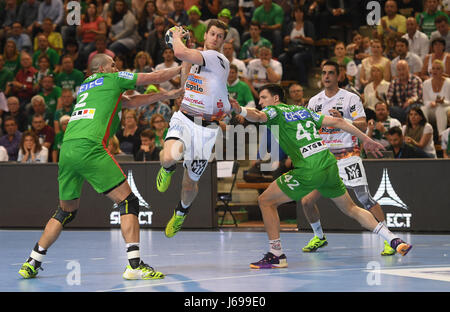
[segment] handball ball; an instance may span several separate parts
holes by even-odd
[[[165,38],[165,42],[167,46],[171,49],[173,49],[173,31],[175,28],[174,26],[166,31]],[[185,45],[189,37],[189,32],[185,30],[184,34],[182,38],[182,41]]]

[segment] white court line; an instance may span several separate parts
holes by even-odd
[[[183,256],[186,254],[182,253],[178,253],[180,254],[170,254],[170,256]]]
[[[291,272],[289,271],[285,272],[261,274],[244,275],[238,276],[219,277],[202,279],[183,281],[169,282],[165,283],[163,282],[155,284],[145,285],[141,285],[128,287],[116,288],[104,290],[98,290],[95,292],[108,292],[122,290],[127,290],[140,288],[171,285],[190,283],[193,283],[209,281],[215,281],[231,279],[251,278],[269,276],[295,274],[308,274],[315,273],[334,272],[355,271],[359,271],[363,272],[367,270],[367,266],[362,268],[336,269],[323,270],[309,271],[301,271]],[[422,267],[424,268],[436,266],[442,266],[440,265],[426,265],[422,266],[409,266],[399,267],[400,268],[418,268]],[[255,273],[259,271],[254,269]]]
[[[90,258],[90,260],[95,261],[99,260],[103,260],[106,258]]]

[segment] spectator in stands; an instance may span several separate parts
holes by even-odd
[[[28,129],[31,129],[33,126],[33,119],[34,115],[41,115],[44,121],[44,124],[49,125],[51,128],[53,125],[53,118],[54,114],[48,109],[46,105],[43,97],[39,95],[35,95],[31,100],[31,106],[29,107],[27,115],[29,116],[28,125]]]
[[[42,28],[42,32],[41,34],[45,35],[48,41],[48,47],[49,47],[56,51],[58,55],[62,55],[61,54],[63,47],[63,42],[62,35],[58,32],[54,31],[52,20],[49,18],[45,18],[43,21],[41,28]],[[34,49],[36,50],[41,47],[39,47],[38,39],[35,36],[34,45]]]
[[[359,20],[360,20],[359,16],[358,1],[346,0],[325,0],[325,7],[319,14],[318,25],[321,38],[326,38],[328,34],[330,26],[335,25],[342,27],[342,25],[349,24],[352,31],[359,29]]]
[[[167,47],[164,49],[163,56],[164,62],[163,62],[159,64],[155,67],[155,70],[161,70],[176,67],[178,66],[178,64],[175,60],[174,54],[173,50]],[[165,90],[170,90],[181,87],[180,86],[180,75],[179,75],[168,81],[164,82],[160,84],[160,88],[164,89]]]
[[[217,18],[223,22],[228,26],[228,30],[227,35],[225,39],[225,42],[230,43],[232,44],[235,52],[239,53],[240,48],[241,44],[240,39],[240,35],[236,28],[230,26],[230,22],[232,18],[232,17],[231,13],[229,9],[225,8],[220,11],[217,17]]]
[[[400,127],[402,126],[399,120],[389,117],[389,110],[388,105],[384,102],[378,102],[375,106],[375,119],[368,120],[367,135],[374,140],[379,143],[386,147],[390,144],[387,140],[386,135],[389,129],[395,127]]]
[[[23,163],[48,163],[48,148],[40,143],[39,138],[33,131],[26,130],[22,135],[17,161]]]
[[[436,153],[434,145],[433,134],[433,127],[428,123],[426,118],[421,108],[416,106],[411,108],[408,114],[407,122],[402,128],[405,143],[421,149],[432,158],[436,158]]]
[[[358,72],[358,68],[355,62],[349,57],[345,55],[347,54],[345,44],[342,42],[336,42],[334,49],[334,52],[335,56],[331,58],[330,59],[330,60],[335,62],[340,66],[344,67],[347,79],[353,84],[354,82],[354,78],[357,74]]]
[[[152,116],[157,113],[161,114],[168,123],[169,121],[172,113],[170,107],[166,104],[160,101],[158,101],[142,108],[140,114],[142,114],[143,122],[145,125],[145,127],[148,127]],[[150,85],[145,92],[146,94],[154,92],[159,92],[159,89],[153,85]]]
[[[439,1],[437,0],[425,0],[425,12],[420,13],[416,16],[416,20],[422,32],[426,34],[429,38],[432,32],[436,31],[436,27],[435,20],[438,16],[445,16],[448,21],[449,17],[446,14],[438,9]]]
[[[234,64],[230,64],[230,68],[228,77],[227,82],[227,87],[229,96],[237,100],[240,106],[253,108],[256,107],[252,92],[248,84],[241,80],[238,73],[239,72],[238,67]],[[243,124],[246,120],[240,115],[234,115],[234,119],[238,121],[238,123]]]
[[[421,58],[417,55],[409,51],[409,43],[407,39],[403,38],[399,38],[396,43],[395,48],[396,53],[398,56],[391,61],[391,73],[393,78],[395,78],[397,74],[396,70],[396,66],[399,60],[406,60],[409,66],[410,73],[419,76],[422,69],[423,63]]]
[[[202,15],[202,13],[199,8],[195,5],[193,5],[187,12],[189,19],[190,23],[187,28],[188,30],[192,30],[194,34],[193,38],[191,35],[191,40],[196,44],[200,46],[203,46],[204,38],[204,34],[206,31],[206,25],[200,21],[200,19]]]
[[[161,16],[157,15],[154,19],[154,25],[153,23],[154,28],[149,34],[145,44],[145,51],[149,53],[155,64],[162,63],[164,60],[162,55],[165,47],[166,47],[165,40],[165,35],[166,29],[165,22],[165,18]]]
[[[4,3],[5,3],[3,8],[2,6],[2,12],[0,12],[0,42],[1,42],[7,37],[10,35],[12,26],[17,17],[18,12],[19,8],[16,0],[5,0]]]
[[[116,64],[117,69],[120,71],[130,71],[129,67],[128,69],[128,64],[127,60],[125,56],[121,54],[119,54],[114,57],[114,60]]]
[[[5,69],[6,69],[16,75],[20,67],[20,55],[18,49],[17,51],[16,43],[12,40],[6,40],[6,41],[3,54],[5,63],[4,65]]]
[[[174,0],[174,6],[175,10],[169,13],[167,19],[170,25],[170,27],[175,26],[187,26],[189,23],[189,18],[187,13],[185,9],[184,10],[184,5],[182,0]]]
[[[205,21],[210,19],[217,18],[216,17],[220,10],[220,0],[201,0],[197,2],[197,4],[201,12],[202,18]]]
[[[54,74],[50,67],[50,61],[49,57],[45,54],[41,54],[43,55],[40,55],[37,62],[38,66],[38,70],[35,75],[33,80],[34,88],[35,92],[39,92],[41,89],[40,83],[43,78],[50,75],[54,75]]]
[[[20,106],[19,100],[16,96],[12,96],[7,98],[7,100],[8,112],[3,112],[3,117],[5,120],[9,116],[13,117],[16,121],[18,128],[20,132],[27,130],[28,126],[28,118],[24,108]],[[3,131],[4,133],[6,129],[4,128],[5,124],[4,122],[3,125]]]
[[[380,64],[371,66],[371,82],[366,85],[363,95],[364,99],[364,107],[366,111],[366,115],[373,115],[375,110],[375,104],[379,102],[385,102],[387,99],[387,95],[390,83],[383,79],[383,68]],[[367,110],[371,110],[370,114]]]
[[[52,149],[52,156],[51,158],[53,162],[58,162],[59,160],[59,155],[61,147],[63,142],[64,134],[70,119],[70,116],[66,115],[62,115],[59,120],[60,130],[55,136],[55,138],[54,143]]]
[[[29,103],[31,99],[35,92],[33,90],[33,78],[37,71],[32,65],[32,59],[30,55],[25,52],[21,52],[20,62],[21,66],[15,77],[15,80],[11,82],[12,86],[12,94],[18,97],[20,101],[20,104],[22,107]]]
[[[92,59],[95,55],[99,53],[103,53],[113,58],[115,57],[115,53],[107,48],[107,40],[106,36],[101,35],[97,35],[95,41],[96,50],[91,53],[88,58],[88,68]]]
[[[172,0],[156,0],[156,2],[155,2],[158,14],[159,15],[166,17],[169,13],[174,11],[175,10],[174,1]]]
[[[0,146],[3,146],[7,151],[9,161],[16,161],[17,159],[22,133],[18,129],[17,121],[13,116],[9,116],[4,119],[3,123],[5,130],[6,134],[0,138]]]
[[[53,128],[46,123],[43,115],[38,113],[37,112],[34,116],[33,114],[32,123],[32,128],[31,130],[38,136],[40,144],[44,145],[49,151],[54,141],[55,134]]]
[[[404,137],[401,128],[397,127],[394,127],[389,129],[386,136],[390,144],[387,148],[388,151],[392,151],[394,154],[394,158],[398,159],[417,158],[431,158],[422,150],[412,146],[405,143]]]
[[[390,64],[391,64],[390,60],[382,55],[383,50],[383,46],[381,41],[377,39],[371,40],[371,55],[362,61],[362,66],[360,72],[360,82],[363,88],[370,82],[370,72],[372,66],[378,64],[382,66],[383,70],[383,76],[384,80],[389,81],[391,80],[391,73]]]
[[[140,137],[141,145],[135,156],[135,161],[159,161],[159,154],[161,150],[161,147],[157,147],[155,143],[155,133],[150,129],[146,129],[141,132]]]
[[[446,47],[445,51],[450,54],[450,32],[449,30],[450,28],[448,19],[444,16],[439,16],[435,19],[436,31],[432,32],[430,38],[431,42],[432,41],[437,38],[444,38],[446,43]]]
[[[282,37],[282,26],[284,17],[284,13],[282,7],[270,0],[263,0],[262,5],[256,8],[253,14],[252,21],[257,21],[261,26],[262,33],[260,34],[265,38],[274,43],[273,44],[273,56],[278,57],[281,53],[283,44]]]
[[[423,11],[423,0],[398,0],[397,2],[399,15],[400,14],[408,18],[412,17],[415,18],[416,14],[417,14]]]
[[[284,46],[286,51],[280,55],[279,60],[283,65],[286,79],[291,79],[299,81],[302,84],[307,85],[308,81],[308,72],[313,60],[312,56],[313,52],[312,50],[315,38],[315,32],[314,25],[309,21],[304,21],[304,16],[303,7],[297,6],[293,11],[293,20],[286,28],[284,40]],[[285,69],[289,68],[288,64],[293,64],[292,72]]]
[[[141,51],[136,54],[134,61],[134,68],[133,72],[138,73],[149,73],[153,71],[153,67],[154,65],[153,60],[150,55],[146,52],[145,51]],[[136,89],[139,93],[144,93],[146,89],[146,86],[137,86]]]
[[[109,49],[116,54],[122,54],[126,55],[137,47],[138,42],[141,40],[136,27],[137,21],[131,10],[130,11],[125,0],[116,0],[111,15],[107,20],[107,25],[109,29],[109,40],[110,42]]]
[[[58,102],[60,97],[62,93],[62,89],[58,86],[55,85],[54,80],[54,75],[47,75],[41,79],[40,86],[40,91],[38,95],[42,96],[45,105],[51,114],[54,114],[58,108]]]
[[[173,106],[171,108],[171,114],[172,114],[180,110],[181,104],[183,97],[184,96],[181,96],[173,100]]]
[[[227,59],[229,60],[230,64],[233,64],[237,66],[238,70],[238,74],[240,78],[245,79],[247,76],[247,68],[244,62],[244,61],[238,59],[234,57],[234,51],[233,46],[231,42],[225,42],[222,47],[222,52]]]
[[[53,24],[53,29],[57,29],[58,26],[62,25],[64,16],[64,11],[63,2],[59,0],[43,0],[39,6],[37,22],[40,27],[43,23],[45,18],[50,18]]]
[[[66,55],[62,58],[61,67],[62,71],[57,75],[55,80],[55,84],[63,89],[70,89],[75,95],[78,90],[79,86],[81,85],[84,80],[85,76],[82,72],[74,68],[74,64],[73,60],[71,56]]]
[[[138,151],[141,144],[140,137],[141,129],[138,125],[138,121],[137,114],[136,110],[128,109],[123,114],[123,119],[122,121],[123,127],[120,128],[116,135],[118,139],[120,144],[120,148],[123,153],[131,155],[136,155],[137,151]]]
[[[443,152],[443,158],[450,158],[449,156],[450,154],[450,147],[449,143],[450,139],[450,110],[448,110],[446,115],[447,117],[447,124],[448,128],[441,133],[440,136],[441,147]]]
[[[253,59],[257,58],[257,51],[260,46],[265,46],[272,49],[272,43],[265,38],[261,37],[261,27],[258,21],[251,21],[249,28],[250,39],[246,40],[242,46],[239,55],[239,59],[243,60],[246,65]]]
[[[288,92],[289,98],[288,100],[288,104],[306,107],[307,106],[307,102],[304,98],[304,92],[303,88],[300,84],[296,83],[294,83],[289,86]]]
[[[66,41],[62,57],[61,59],[65,57],[66,56],[70,56],[72,59],[74,63],[74,68],[82,72],[86,71],[87,67],[86,63],[87,59],[87,56],[84,58],[80,55],[78,47],[78,42],[74,39],[71,38]],[[60,67],[62,66],[58,64],[59,71],[61,71]]]
[[[444,73],[448,76],[450,76],[450,53],[445,52],[445,40],[442,38],[436,38],[431,41],[431,53],[424,58],[423,65],[420,75],[420,78],[424,81],[430,78],[431,76],[432,64],[434,60],[441,60],[444,64]]]
[[[406,33],[406,17],[396,13],[398,12],[397,2],[393,0],[388,0],[385,4],[385,15],[381,19],[380,25],[378,25],[377,30],[374,36],[381,40],[386,44],[386,37],[389,33],[395,36],[395,38],[399,38]]]
[[[140,46],[141,50],[145,48],[145,43],[150,33],[154,28],[154,19],[157,14],[156,13],[156,6],[154,1],[152,0],[147,0],[144,5],[144,8],[138,17],[138,32],[140,36],[142,39]]]
[[[156,147],[158,147],[162,149],[168,130],[168,122],[164,119],[163,115],[156,113],[157,114],[153,114],[150,120],[150,129],[154,130],[155,138],[155,143]]]
[[[390,106],[391,116],[401,121],[402,125],[406,120],[406,116],[412,105],[416,105],[422,103],[423,87],[421,79],[417,76],[409,74],[409,64],[404,60],[400,60],[397,64],[397,77],[391,81],[387,95],[387,101]]]
[[[33,34],[33,30],[38,17],[38,14],[40,2],[36,0],[25,0],[27,1],[23,1],[20,7],[16,20],[17,21],[25,28],[26,33],[30,36]]]
[[[61,109],[56,110],[54,114],[53,126],[56,136],[61,130],[61,126],[60,121],[61,117],[66,116],[71,116],[74,108],[74,98],[71,90],[69,89],[63,89],[61,93],[60,101],[62,106]]]
[[[363,38],[359,32],[357,31],[353,31],[352,43],[347,46],[346,49],[348,55],[354,60],[357,65],[360,65],[363,59],[370,56],[364,48],[363,43]]]
[[[4,56],[0,54],[0,92],[6,90],[7,84],[13,80],[14,78],[14,74],[10,71],[4,67],[5,62],[4,60]]]
[[[252,15],[255,8],[255,1],[253,0],[239,0],[238,3],[238,12],[239,24],[239,28],[241,31],[248,30],[251,23]]]
[[[56,51],[49,46],[49,43],[47,37],[43,34],[41,34],[36,37],[35,42],[37,39],[37,50],[34,52],[33,57],[33,65],[36,69],[38,66],[37,61],[39,57],[41,54],[45,54],[49,57],[50,61],[51,68],[53,71],[58,64],[59,64],[60,58],[60,57]]]
[[[81,20],[81,24],[77,28],[77,34],[80,39],[81,45],[80,43],[79,51],[83,59],[87,59],[90,53],[95,50],[95,39],[97,35],[106,35],[107,29],[106,22],[99,14],[96,3],[92,2],[88,6],[86,13]]]
[[[388,59],[392,61],[396,56],[397,58],[397,54],[395,50],[396,42],[398,37],[394,34],[393,33],[389,33],[388,35],[387,33],[384,39],[385,45],[385,49],[383,53],[383,56],[387,57]]]
[[[15,41],[18,50],[21,51],[25,51],[32,54],[33,50],[31,40],[28,34],[24,32],[22,25],[18,22],[17,21],[12,24],[12,26],[11,35],[7,38]]]
[[[409,51],[416,54],[423,60],[429,52],[429,41],[428,36],[419,30],[417,22],[414,17],[409,17],[406,22],[406,27],[407,33],[401,37],[408,40],[409,46]]]
[[[447,122],[446,113],[450,108],[450,78],[446,78],[444,75],[444,66],[443,62],[439,60],[435,60],[432,65],[431,78],[430,78],[423,82],[423,99],[424,105],[422,108],[423,112],[427,119],[431,124],[436,126],[438,134],[439,134],[447,128]]]
[[[258,58],[253,60],[249,62],[247,69],[247,77],[251,84],[252,93],[255,98],[259,98],[257,90],[260,87],[268,83],[280,83],[282,78],[283,72],[282,64],[278,61],[272,58],[272,52],[268,47],[261,46],[258,50]]]

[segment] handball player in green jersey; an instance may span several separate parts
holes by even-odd
[[[355,205],[348,193],[339,175],[337,161],[324,142],[318,132],[321,126],[330,126],[342,129],[358,137],[361,141],[366,151],[380,157],[384,147],[380,144],[375,142],[350,123],[343,119],[318,114],[303,107],[283,104],[284,92],[280,85],[270,84],[259,88],[259,104],[263,107],[262,111],[252,108],[241,107],[235,100],[230,100],[233,110],[251,122],[259,122],[267,125],[274,134],[278,132],[277,141],[286,154],[292,159],[294,169],[282,175],[275,181],[259,196],[258,201],[262,214],[265,227],[269,240],[270,250],[260,261],[250,264],[250,268],[261,269],[282,268],[287,267],[287,259],[282,249],[280,237],[280,222],[277,207],[283,203],[300,200],[312,191],[317,190],[324,197],[330,198],[343,213],[359,222],[363,227],[374,232],[387,240],[398,253],[405,255],[413,247],[391,233],[382,222],[378,223],[371,213]]]
[[[122,170],[117,162],[107,149],[109,139],[116,133],[120,124],[119,113],[123,107],[134,108],[150,104],[157,101],[176,98],[182,95],[184,90],[180,89],[165,92],[142,95],[127,96],[123,93],[128,90],[133,90],[138,86],[160,83],[171,79],[181,73],[181,66],[174,68],[148,73],[141,73],[119,72],[112,58],[104,54],[97,54],[90,63],[90,71],[92,75],[85,79],[77,94],[77,101],[67,127],[61,149],[58,166],[59,204],[57,209],[47,224],[42,235],[19,272],[25,278],[32,278],[36,276],[48,249],[56,240],[66,224],[72,221],[76,216],[79,205],[81,190],[85,180],[98,192],[105,195],[118,205],[121,218],[121,231],[127,246],[127,255],[129,264],[122,276],[126,279],[156,279],[163,278],[164,274],[155,270],[140,259],[139,244],[139,200],[133,193]]]

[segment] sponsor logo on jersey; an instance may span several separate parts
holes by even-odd
[[[341,133],[342,131],[341,129],[332,127],[321,127],[319,131],[319,134],[327,135]]]
[[[276,117],[277,115],[277,113],[275,109],[273,108],[265,108],[264,107],[263,112],[267,113],[269,118],[272,119]]]
[[[326,144],[322,141],[318,141],[305,146],[300,148],[300,151],[304,159],[310,156],[320,152],[327,149],[327,148]]]
[[[290,112],[284,112],[283,114],[287,122],[299,121],[300,120],[305,120],[313,116],[306,110],[298,110],[300,111]]]
[[[196,99],[191,96],[184,96],[182,100],[188,102],[190,106],[194,106],[199,108],[203,108],[204,106],[204,104],[202,100],[200,100]]]
[[[102,77],[87,83],[82,84],[79,89],[78,94],[86,91],[96,87],[101,86],[103,85],[104,79],[103,77]]]
[[[362,176],[362,172],[360,167],[358,163],[354,163],[356,164],[353,164],[344,168],[346,172],[348,179],[348,180],[352,180],[363,177]]]
[[[203,84],[203,80],[201,77],[194,75],[190,74],[188,77],[185,85],[186,89],[195,93],[202,94],[205,92]]]
[[[69,121],[70,122],[75,120],[86,119],[93,119],[95,114],[96,109],[83,109],[85,110],[81,110],[75,111],[73,112]]]
[[[125,79],[132,80],[134,79],[134,74],[129,72],[123,71],[118,73],[118,76]]]

